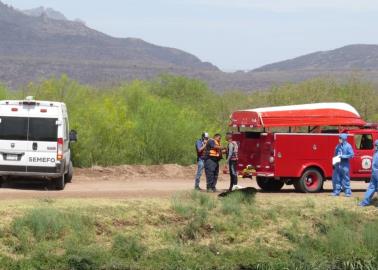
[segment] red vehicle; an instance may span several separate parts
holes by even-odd
[[[245,176],[256,176],[257,183],[262,190],[271,191],[278,191],[285,185],[293,184],[297,191],[309,193],[318,192],[322,189],[324,181],[331,179],[333,171],[332,161],[339,134],[343,132],[348,134],[348,142],[352,145],[355,155],[351,162],[351,179],[367,181],[370,177],[374,144],[374,140],[378,139],[378,130],[374,127],[367,124],[353,107],[344,103],[321,103],[313,104],[276,107],[237,111],[232,114],[230,126],[235,129],[234,138],[239,144],[239,157],[238,170]],[[254,171],[249,170],[253,167]]]

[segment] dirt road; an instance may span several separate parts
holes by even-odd
[[[195,167],[183,167],[176,165],[165,165],[161,166],[125,166],[105,168],[97,167],[90,169],[76,169],[74,178],[72,183],[67,184],[64,191],[49,190],[50,185],[45,181],[38,180],[18,179],[10,180],[5,182],[0,190],[0,199],[6,199],[45,198],[115,198],[119,199],[136,198],[163,197],[168,197],[178,192],[192,190],[193,186],[193,178],[195,171]],[[325,191],[316,195],[295,193],[292,186],[286,186],[280,193],[261,193],[260,196],[278,196],[282,195],[291,196],[329,196],[331,189],[331,184],[328,180],[325,184]],[[363,182],[352,182],[352,187],[354,192],[354,196],[362,196],[367,184]],[[218,184],[219,191],[228,188],[229,182],[228,175],[221,175]],[[257,187],[255,180],[245,179],[240,179],[240,185]],[[203,175],[200,186],[205,187],[205,179]]]

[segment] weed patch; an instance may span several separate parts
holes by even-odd
[[[133,235],[116,235],[113,240],[112,251],[117,257],[122,258],[131,259],[135,261],[139,260],[144,254],[146,251],[146,247],[141,243],[140,239]]]
[[[332,269],[336,270],[351,269],[378,269],[378,242],[377,233],[378,218],[369,211],[338,207],[320,209],[318,202],[313,208],[307,198],[278,198],[266,201],[259,198],[251,200],[236,193],[228,197],[219,198],[203,193],[190,192],[178,194],[170,200],[164,200],[152,204],[148,201],[123,202],[122,207],[100,206],[93,203],[87,207],[74,205],[64,206],[60,205],[58,200],[51,204],[43,202],[44,207],[40,207],[41,201],[35,201],[36,208],[7,208],[2,211],[11,221],[2,223],[0,239],[0,269],[18,270],[29,269],[148,269],[196,269],[200,270],[225,269],[316,269],[321,270]],[[303,215],[303,206],[307,204],[305,212]]]

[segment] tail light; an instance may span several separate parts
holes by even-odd
[[[269,161],[272,165],[273,164],[275,160],[274,155],[275,157],[275,151],[274,148],[273,150],[271,146],[271,158],[270,156]]]
[[[58,138],[57,145],[57,160],[62,160],[63,158],[63,138]]]

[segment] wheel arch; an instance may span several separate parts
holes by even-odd
[[[326,180],[325,170],[321,165],[313,163],[311,163],[303,165],[298,175],[298,177],[302,177],[302,176],[306,171],[310,169],[314,169],[318,170],[323,177],[324,180]]]

